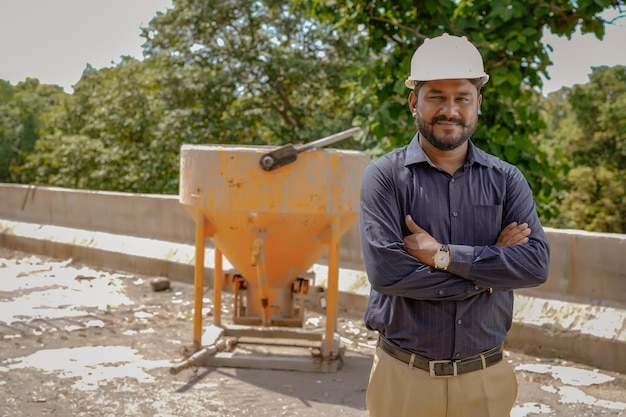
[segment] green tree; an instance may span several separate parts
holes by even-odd
[[[133,58],[123,57],[122,61],[116,66],[99,70],[87,66],[70,99],[55,107],[48,115],[48,121],[37,144],[37,152],[30,155],[22,173],[23,182],[36,182],[69,187],[113,190],[135,192],[153,192],[172,193],[176,188],[177,182],[171,171],[177,167],[175,160],[177,150],[168,149],[164,152],[155,132],[158,128],[160,113],[158,100],[152,100],[157,89],[149,75],[150,67]],[[170,172],[165,173],[164,164]]]
[[[468,36],[482,51],[491,80],[485,88],[479,128],[474,139],[479,146],[521,167],[532,186],[542,219],[556,219],[558,200],[567,196],[560,184],[567,182],[567,159],[577,156],[557,147],[544,147],[542,131],[556,121],[541,118],[541,75],[548,76],[550,46],[541,43],[544,30],[569,37],[577,27],[602,38],[605,23],[598,15],[607,7],[619,7],[624,1],[610,0],[496,0],[441,0],[378,2],[358,0],[342,3],[326,0],[299,0],[288,4],[275,0],[248,0],[208,1],[173,0],[173,8],[157,15],[144,30],[144,61],[124,57],[118,65],[100,70],[87,67],[72,96],[60,98],[35,121],[40,138],[21,174],[22,180],[83,188],[162,193],[178,193],[178,154],[182,143],[280,144],[311,141],[359,123],[366,134],[333,146],[364,149],[376,156],[410,141],[413,121],[406,107],[407,90],[404,85],[413,51],[425,39],[445,32]],[[617,107],[601,112],[607,124],[625,120]],[[577,144],[568,135],[558,130],[549,134]],[[14,93],[0,84],[1,97]]]
[[[626,233],[626,202],[624,196],[626,192],[626,67],[619,65],[612,67],[603,66],[593,68],[589,83],[562,89],[549,95],[546,106],[548,118],[549,146],[555,153],[561,153],[569,162],[570,170],[563,173],[566,188],[561,201],[561,216],[551,222],[554,226],[602,232]]]
[[[20,168],[24,162],[27,155],[33,151],[35,143],[39,138],[42,125],[42,119],[49,110],[64,99],[65,94],[59,86],[40,84],[38,79],[28,78],[24,81],[19,83],[15,87],[6,81],[0,79],[0,182],[18,182],[20,178]]]
[[[161,84],[166,95],[174,100],[180,100],[179,108],[187,109],[191,114],[196,137],[186,137],[192,141],[252,144],[283,144],[289,142],[307,142],[350,127],[358,107],[346,98],[351,93],[345,84],[346,75],[358,56],[349,43],[332,30],[331,25],[308,18],[303,7],[276,0],[251,0],[211,1],[175,0],[172,9],[155,17],[143,34],[147,41],[144,47],[147,58],[160,59],[166,69]]]
[[[24,169],[26,180],[122,191],[168,193],[178,193],[178,162],[180,145],[184,143],[282,144],[288,142],[307,142],[350,127],[359,110],[354,100],[347,105],[351,91],[344,84],[346,71],[354,65],[354,53],[344,53],[352,49],[326,24],[320,24],[306,17],[303,7],[292,7],[278,1],[256,1],[244,0],[199,2],[188,0],[175,0],[173,8],[156,16],[145,30],[145,58],[142,62],[126,57],[115,67],[98,70],[88,67],[77,84],[71,102],[56,113],[56,126],[47,131],[38,150]],[[75,150],[74,158],[68,159],[69,167],[49,165],[46,171],[41,164],[50,164],[59,153],[58,145]],[[98,166],[99,160],[93,157],[93,151],[99,149],[106,153],[107,166]],[[98,181],[63,179],[72,176],[94,176]],[[85,146],[89,151],[81,154],[79,146]]]
[[[598,15],[608,7],[617,7],[625,3],[614,0],[495,0],[428,0],[416,2],[411,0],[376,2],[365,0],[338,2],[334,0],[299,0],[310,7],[311,15],[320,20],[333,23],[350,38],[359,32],[364,40],[361,47],[374,59],[365,61],[354,73],[363,92],[363,105],[369,112],[365,124],[383,146],[377,150],[381,153],[410,141],[409,129],[413,122],[406,107],[407,91],[403,83],[408,75],[412,54],[425,38],[437,36],[445,32],[456,35],[466,35],[479,49],[484,57],[486,70],[492,78],[483,91],[484,97],[478,129],[473,140],[482,148],[518,165],[525,174],[534,192],[540,214],[545,219],[555,216],[553,200],[559,188],[557,169],[550,164],[547,154],[541,151],[535,138],[545,127],[535,98],[542,84],[541,75],[548,76],[550,46],[542,43],[543,30],[569,37],[578,26],[583,33],[594,33],[599,39],[603,36],[605,23]]]

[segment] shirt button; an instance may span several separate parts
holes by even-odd
[[[451,178],[451,183],[454,183],[455,181],[454,177],[452,180]]]
[[[453,211],[452,214],[454,217],[457,217],[458,213],[457,211]]]
[[[462,355],[460,353],[456,353],[455,356],[455,357],[459,357]]]
[[[459,319],[457,322],[460,326],[462,324],[462,320]]]
[[[476,285],[474,288],[477,292],[480,288],[480,287]]]
[[[443,295],[444,293],[443,289],[442,291],[441,289],[438,293],[439,295]]]

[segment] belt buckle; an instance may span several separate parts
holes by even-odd
[[[433,361],[429,361],[429,369],[430,377],[433,378],[447,378],[458,375],[457,363],[455,361],[447,360],[431,360]],[[451,375],[437,375],[435,371],[435,365],[438,364],[445,364],[450,362],[453,366],[453,374]]]

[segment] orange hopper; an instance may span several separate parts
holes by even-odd
[[[370,157],[361,152],[332,149],[313,149],[300,153],[293,162],[269,171],[261,168],[260,159],[274,148],[263,146],[211,145],[182,145],[181,154],[180,201],[196,222],[194,349],[201,349],[205,238],[210,238],[215,247],[214,294],[215,299],[214,324],[221,327],[221,292],[227,276],[235,292],[234,323],[266,329],[302,326],[302,304],[297,302],[308,289],[306,273],[321,256],[328,254],[326,326],[321,343],[322,356],[328,360],[337,356],[337,344],[335,338],[338,297],[339,239],[357,219],[360,181]],[[232,276],[224,274],[222,256],[226,257],[237,272]]]

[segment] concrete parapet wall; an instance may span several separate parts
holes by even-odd
[[[193,282],[194,222],[179,202],[178,196],[99,192],[46,187],[33,187],[11,184],[0,184],[0,246],[62,258],[72,258],[77,261],[145,275],[165,276],[184,282]],[[626,372],[626,235],[550,229],[546,232],[552,248],[550,275],[547,283],[537,288],[516,291],[516,310],[507,343],[542,355],[557,356],[620,372]],[[355,224],[340,241],[340,311],[361,314],[366,305],[369,288],[362,261],[358,230]],[[206,283],[211,286],[214,250],[208,244],[205,259]],[[323,257],[313,268],[319,283],[324,286],[325,264]]]
[[[544,357],[558,357],[600,368],[617,370],[626,373],[626,309],[599,305],[527,296],[516,294],[513,326],[508,334],[508,341],[532,354]]]
[[[176,195],[161,195],[103,192],[11,184],[0,184],[0,218],[20,222],[50,225],[188,244],[194,244],[194,222],[185,210]],[[573,297],[591,302],[615,302],[626,305],[626,235],[620,234],[593,233],[575,230],[546,229],[552,252],[549,278],[547,283],[535,289],[523,290],[522,293],[550,297]],[[352,269],[364,269],[357,226],[353,225],[341,240],[341,264]]]
[[[546,229],[547,235],[551,245],[551,254],[550,275],[547,283],[536,289],[528,292],[536,294],[538,290],[545,296],[546,292],[590,301],[595,300],[602,302],[612,301],[626,305],[626,235],[620,234],[594,233],[577,230]]]
[[[96,231],[176,242],[193,243],[194,235],[194,223],[179,202],[177,195],[138,194],[70,189],[54,187],[20,185],[16,184],[0,184],[0,218],[17,221]]]
[[[70,189],[54,187],[0,183],[0,219],[29,223],[49,225],[152,239],[180,243],[195,244],[195,223],[181,203],[178,195],[140,194]],[[342,263],[351,265],[362,266],[358,227],[352,226],[341,240],[340,248]],[[207,240],[207,246],[212,244]]]

